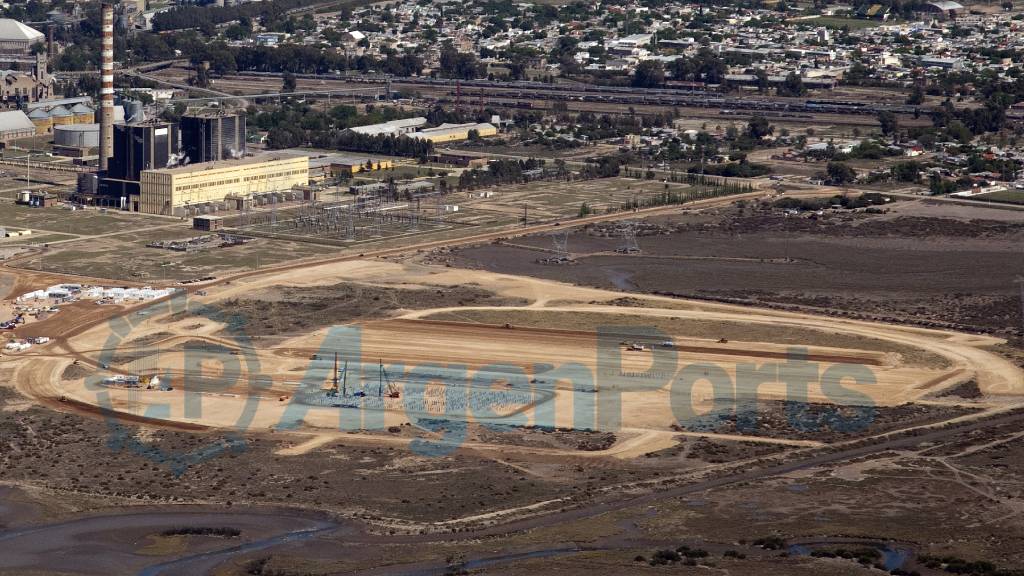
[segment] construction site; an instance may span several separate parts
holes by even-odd
[[[705,157],[686,170],[634,160],[612,139],[535,158],[511,145],[483,146],[481,138],[499,138],[502,118],[455,124],[443,114],[386,113],[346,129],[360,138],[416,136],[410,149],[367,155],[317,149],[335,141],[297,138],[293,148],[268,152],[247,137],[245,99],[204,87],[170,118],[148,116],[140,103],[123,103],[124,119],[114,118],[114,6],[101,5],[100,120],[93,129],[60,130],[64,150],[85,156],[96,147],[95,169],[29,152],[0,179],[0,269],[0,574],[212,574],[218,576],[649,574],[1017,576],[1024,563],[1024,280],[1020,276],[1024,211],[904,190],[821,184],[806,160],[800,180],[754,172],[743,151],[742,176],[706,173]],[[460,82],[424,77],[408,84],[462,99]],[[265,98],[308,98],[314,107],[338,96],[327,83],[321,91],[268,93]],[[562,80],[530,89],[586,105]],[[188,82],[175,60],[148,77]],[[607,86],[585,98],[614,93],[632,103],[634,88]],[[393,97],[390,80],[352,98]],[[225,74],[220,88],[267,77]],[[320,6],[297,5],[285,14],[318,15]],[[482,105],[488,84],[469,84]],[[467,146],[432,150],[426,141]],[[138,67],[120,73],[146,80]],[[209,61],[189,64],[207,75]]]
[[[707,527],[687,545],[713,550],[731,546],[757,562],[795,571],[821,568],[811,556],[778,559],[738,539],[771,536],[773,525],[736,513],[718,527],[697,502],[744,493],[747,485],[807,486],[757,510],[800,509],[805,494],[835,494],[849,507],[910,460],[922,472],[915,489],[944,499],[956,489],[927,475],[951,473],[924,459],[928,449],[975,434],[998,444],[1024,397],[1014,315],[981,315],[993,303],[1016,297],[1015,286],[998,268],[1020,232],[1014,213],[979,212],[968,239],[864,241],[857,229],[899,230],[929,222],[951,234],[944,206],[898,203],[890,214],[834,215],[827,222],[753,210],[749,202],[773,203],[776,191],[752,191],[734,197],[691,186],[688,202],[571,216],[573,185],[534,183],[461,199],[458,213],[437,207],[456,204],[452,194],[410,199],[386,193],[360,199],[275,202],[202,225],[212,231],[198,237],[187,220],[164,224],[143,241],[132,232],[77,242],[108,242],[121,258],[137,248],[156,258],[225,259],[221,268],[191,268],[186,279],[123,286],[27,268],[74,250],[75,242],[7,260],[2,277],[6,301],[61,310],[7,328],[18,344],[42,337],[47,343],[0,355],[6,403],[25,403],[10,434],[25,455],[42,418],[59,413],[59,429],[125,448],[82,451],[71,463],[103,468],[89,494],[128,494],[142,506],[223,497],[228,485],[250,487],[230,495],[235,513],[205,509],[203,521],[152,514],[153,523],[240,526],[253,540],[263,524],[244,515],[259,505],[317,507],[330,519],[274,517],[278,525],[358,529],[360,542],[405,547],[405,566],[444,564],[444,554],[482,552],[467,540],[505,533],[516,550],[548,550],[538,539],[574,537],[606,547],[601,560],[629,568],[648,538],[664,541],[666,525],[644,522],[648,505]],[[976,269],[992,266],[991,282],[974,282],[978,309],[961,302],[944,325],[932,324],[912,307],[962,290],[968,276],[932,276],[913,270],[922,253],[948,271],[964,258]],[[860,521],[868,545],[909,551],[901,565],[916,570],[939,548],[907,544],[917,524],[892,522],[886,527],[857,520],[836,508],[834,521],[813,523],[811,530],[846,535],[838,526]],[[360,571],[374,561],[347,545],[342,556],[300,548],[301,552],[274,548],[270,562],[294,567],[298,553],[323,570]],[[871,245],[865,261],[894,268],[877,300],[848,250]],[[34,458],[9,459],[0,480],[28,481]],[[71,486],[72,501],[85,497],[81,485],[55,469],[40,487]],[[215,564],[242,570],[266,554],[231,552]],[[38,564],[47,544],[28,535],[14,537]],[[841,295],[851,281],[858,299],[833,299],[823,312],[818,289]],[[796,393],[786,372],[797,365],[814,369]],[[797,523],[783,527],[787,542],[806,542],[811,534]],[[636,180],[599,183],[631,187],[621,198],[658,198],[655,189],[638,196]],[[353,480],[343,491],[321,476],[326,467]],[[746,275],[757,292],[737,293],[733,274]],[[190,246],[245,238],[231,247],[197,250]],[[169,551],[161,557],[193,568],[195,563]],[[633,517],[637,526],[620,534],[619,519]],[[533,198],[525,226],[519,199]],[[105,550],[124,550],[117,541],[99,537]],[[486,211],[490,224],[466,221]],[[996,514],[1005,504],[991,503],[980,509]],[[107,274],[98,255],[91,273]],[[562,216],[536,223],[548,209]],[[93,296],[54,304],[73,293]],[[973,542],[971,555],[991,549]],[[238,265],[259,254],[258,265]]]

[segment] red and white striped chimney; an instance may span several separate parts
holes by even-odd
[[[101,4],[102,24],[101,65],[101,116],[99,166],[101,170],[107,170],[109,158],[113,156],[114,91],[113,82],[114,42],[114,12],[112,4],[105,2]]]

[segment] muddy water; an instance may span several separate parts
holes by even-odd
[[[304,541],[324,533],[330,532],[336,529],[336,525],[325,522],[320,522],[317,527],[289,532],[275,536],[225,549],[202,553],[150,566],[138,572],[139,576],[157,576],[175,574],[205,574],[220,564],[240,555],[269,548],[280,545]]]
[[[0,532],[33,522],[42,515],[42,510],[21,492],[15,488],[7,486],[0,486]]]
[[[59,523],[22,528],[0,532],[0,571],[48,571],[82,574],[138,574],[148,576],[171,574],[201,574],[238,555],[282,544],[310,538],[329,531],[344,530],[341,526],[329,521],[286,514],[215,512],[155,512],[151,513],[131,513],[78,519]],[[188,551],[163,556],[144,552],[144,548],[154,542],[150,537],[169,528],[194,527],[232,527],[242,531],[239,538],[190,537]]]

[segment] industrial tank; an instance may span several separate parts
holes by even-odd
[[[60,125],[54,126],[54,145],[59,146],[82,148],[90,148],[99,146],[99,124],[78,124]]]

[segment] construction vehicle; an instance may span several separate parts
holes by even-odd
[[[24,313],[20,313],[12,319],[4,322],[0,325],[0,329],[12,329],[17,327],[17,325],[25,323]]]

